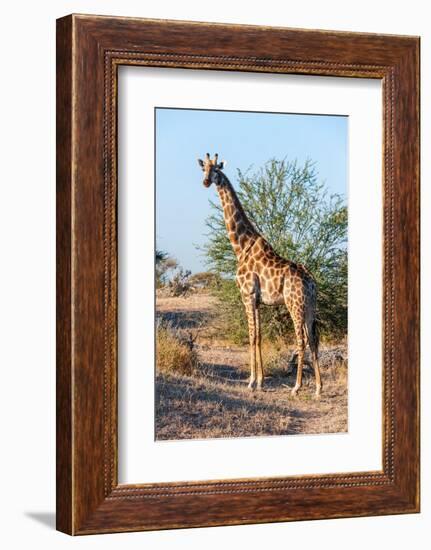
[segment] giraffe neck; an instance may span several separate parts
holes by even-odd
[[[228,235],[230,241],[237,259],[239,259],[243,253],[248,250],[259,236],[258,233],[246,215],[237,195],[232,185],[226,175],[221,173],[221,180],[217,187],[218,192],[223,210],[225,223]]]

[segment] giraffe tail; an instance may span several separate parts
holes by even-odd
[[[314,354],[318,355],[319,347],[320,336],[319,323],[316,317],[311,320],[312,321],[305,324],[305,334],[309,344],[311,350]]]
[[[319,348],[320,336],[319,323],[317,319],[315,318],[312,323],[311,336],[311,337],[313,341],[313,346],[315,350],[315,353],[318,354]]]

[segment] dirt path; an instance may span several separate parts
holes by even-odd
[[[314,400],[314,376],[309,368],[304,368],[304,386],[302,392],[293,399],[288,388],[294,385],[295,369],[286,356],[285,364],[275,372],[267,374],[265,392],[251,392],[247,389],[248,367],[248,346],[241,347],[229,345],[214,338],[212,326],[217,304],[213,298],[204,294],[195,294],[186,298],[157,298],[157,315],[185,331],[197,331],[196,346],[200,364],[198,372],[189,377],[184,376],[159,374],[156,380],[156,438],[163,439],[205,438],[346,432],[347,430],[347,369],[345,365],[322,366],[323,392],[319,400]]]

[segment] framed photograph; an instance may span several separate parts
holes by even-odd
[[[57,20],[57,529],[71,535],[99,533],[419,512],[419,37],[81,15],[71,15]]]

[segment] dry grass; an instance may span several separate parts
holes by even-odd
[[[182,375],[192,375],[198,364],[198,359],[196,351],[178,335],[178,331],[173,328],[159,324],[156,331],[156,368],[158,373],[168,373]]]
[[[296,370],[295,354],[281,342],[263,344],[263,353],[266,376],[265,391],[252,393],[247,388],[248,370],[248,347],[233,346],[217,337],[216,304],[209,296],[199,294],[184,298],[157,298],[158,318],[175,324],[177,330],[169,333],[165,349],[157,347],[157,356],[163,353],[165,361],[171,365],[168,369],[157,368],[156,383],[156,436],[158,440],[257,436],[347,432],[347,356],[345,346],[324,346],[321,351],[321,368],[324,387],[319,401],[314,398],[314,376],[308,356],[305,364],[302,390],[294,399],[288,389],[294,385]],[[177,345],[185,347],[194,354],[193,367],[178,370],[173,364],[175,355],[170,348],[177,349]],[[187,346],[184,342],[191,342],[191,334],[195,343]]]

